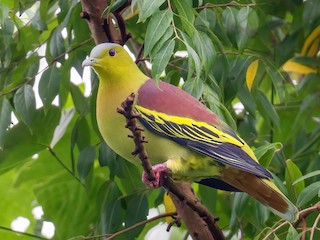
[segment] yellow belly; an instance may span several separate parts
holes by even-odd
[[[143,144],[145,147],[152,165],[166,162],[168,167],[172,172],[175,179],[183,181],[195,181],[207,177],[212,177],[219,174],[219,168],[213,159],[199,154],[164,137],[155,134],[146,129],[142,133],[148,143]],[[109,98],[99,98],[104,92],[98,92],[97,106],[104,106],[97,108],[97,120],[99,129],[104,139],[111,149],[112,149],[119,155],[131,162],[137,165],[141,165],[140,159],[131,154],[135,148],[133,139],[128,137],[128,135],[132,135],[131,131],[125,127],[126,122],[124,116],[118,113],[117,113],[115,105],[120,106],[122,102],[128,95],[124,94],[124,96],[114,96],[109,92]],[[117,100],[117,104],[113,103]],[[139,126],[143,126],[140,122]]]
[[[153,165],[166,162],[168,168],[172,171],[174,179],[182,181],[196,181],[207,177],[211,177],[219,175],[220,169],[212,158],[198,154],[180,145],[169,139],[154,134],[146,129],[142,133],[148,143],[144,143],[147,152],[151,163]],[[114,119],[107,117],[103,123],[105,127],[101,128],[102,121],[98,121],[98,124],[102,135],[107,144],[118,154],[129,161],[140,166],[141,162],[138,156],[134,157],[131,153],[135,148],[133,140],[127,136],[133,134],[125,127],[125,121],[123,115],[117,114],[120,116],[114,116]]]

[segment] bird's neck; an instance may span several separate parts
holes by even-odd
[[[99,76],[100,80],[98,94],[97,99],[97,103],[100,107],[100,111],[103,109],[104,113],[100,112],[103,117],[106,114],[111,115],[115,115],[113,114],[120,115],[116,113],[116,108],[121,106],[121,103],[132,93],[136,93],[142,84],[150,78],[145,75],[138,69],[140,71],[137,71],[134,69],[120,75],[107,76]]]
[[[117,112],[117,107],[120,107],[122,102],[133,92],[136,93],[142,84],[150,78],[141,73],[138,75],[132,75],[132,72],[128,72],[123,76],[118,76],[122,79],[115,80],[109,81],[101,76],[99,76],[100,80],[97,99],[97,120],[99,129],[104,139],[111,148],[119,154],[128,159],[128,158],[132,157],[129,152],[123,152],[123,148],[126,149],[126,148],[122,146],[128,146],[128,149],[133,149],[133,142],[126,137],[130,133],[125,127],[125,118]]]

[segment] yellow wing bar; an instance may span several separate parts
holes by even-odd
[[[147,129],[156,134],[161,135],[189,148],[201,154],[209,156],[214,160],[224,165],[228,165],[242,170],[248,172],[252,173],[261,177],[272,178],[271,174],[258,163],[253,153],[246,143],[240,138],[230,129],[224,132],[224,131],[212,125],[185,117],[173,116],[162,113],[136,105],[135,108],[140,115],[139,120]]]
[[[134,106],[138,112],[144,120],[148,122],[152,128],[158,132],[162,132],[162,133],[171,137],[177,137],[186,139],[202,141],[208,143],[222,143],[227,142],[240,147],[244,147],[244,142],[236,136],[232,136],[213,126],[204,122],[200,122],[189,118],[176,116],[172,116],[152,110],[147,109],[141,106]]]

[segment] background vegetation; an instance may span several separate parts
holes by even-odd
[[[300,225],[290,225],[272,214],[263,206],[242,193],[231,193],[194,185],[195,192],[212,213],[220,218],[219,223],[227,238],[242,239],[320,239],[319,220],[320,170],[320,0],[279,0],[236,1],[212,0],[149,0],[115,1],[111,0],[108,8],[100,10],[111,25],[117,25],[120,15],[126,26],[116,26],[118,30],[124,29],[132,36],[125,44],[135,56],[143,71],[155,78],[179,85],[186,91],[202,101],[236,130],[252,147],[263,165],[274,173],[275,182],[286,195],[301,209],[307,209]],[[81,64],[95,44],[86,20],[79,18],[83,8],[78,0],[1,0],[0,5],[0,213],[0,239],[33,239],[25,234],[17,234],[10,227],[13,220],[22,215],[31,221],[25,233],[40,236],[43,221],[51,221],[55,227],[55,239],[82,239],[86,237],[115,233],[146,219],[149,209],[156,208],[163,214],[163,190],[148,190],[141,182],[141,168],[134,166],[113,153],[102,140],[97,128],[95,114],[95,100],[98,82],[93,73],[88,85],[76,83],[72,79],[76,74],[83,75]],[[149,223],[121,235],[117,239],[143,239],[149,230],[164,219]],[[180,229],[172,228],[172,239],[184,239],[188,234],[183,224]],[[41,219],[35,219],[31,210],[37,206],[42,206],[44,213]],[[143,61],[152,62],[151,70]]]

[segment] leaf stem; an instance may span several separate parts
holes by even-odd
[[[67,51],[61,54],[55,58],[45,67],[36,73],[34,76],[25,78],[25,81],[21,82],[21,83],[5,92],[0,91],[0,97],[4,96],[11,93],[12,92],[19,88],[23,85],[28,83],[34,80],[37,75],[43,72],[49,68],[52,65],[60,58],[67,54],[68,54],[80,47],[81,47],[86,44],[92,40],[92,38],[89,38],[82,42],[78,45]]]
[[[182,41],[182,40],[178,34],[178,32],[177,32],[175,24],[174,19],[172,19],[172,27],[175,34],[175,38],[181,41]],[[174,13],[172,8],[170,0],[167,0],[168,5],[168,9],[173,13]]]
[[[84,188],[85,186],[81,181],[75,174],[75,173],[70,170],[62,161],[53,150],[51,147],[48,147],[48,149],[50,153],[58,162],[68,173],[70,173]]]
[[[31,237],[37,239],[46,240],[48,239],[41,236],[36,235],[29,233],[17,231],[10,228],[5,227],[1,226],[0,225],[0,229],[14,233],[21,235],[28,236],[26,237]]]
[[[269,4],[271,3],[249,3],[243,4],[245,3],[239,3],[235,1],[231,1],[228,3],[218,4],[214,4],[208,3],[202,6],[196,7],[193,9],[204,9],[209,8],[226,7],[234,6],[237,7],[254,7]]]

